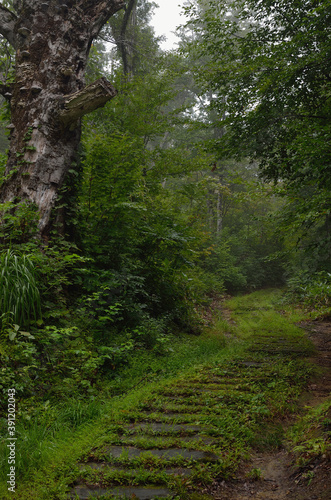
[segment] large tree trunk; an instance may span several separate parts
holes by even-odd
[[[37,207],[39,214],[39,231],[41,236],[45,237],[49,229],[50,215],[55,203],[58,192],[72,163],[75,159],[80,139],[80,118],[85,114],[103,105],[117,93],[105,79],[101,79],[88,87],[84,87],[84,73],[90,48],[93,40],[111,15],[124,6],[123,0],[53,0],[46,2],[40,0],[22,0],[14,2],[16,13],[11,12],[0,5],[0,33],[16,48],[16,66],[14,83],[0,86],[0,90],[10,102],[11,109],[10,140],[10,147],[5,179],[0,190],[0,202],[9,202],[19,203],[26,199]]]

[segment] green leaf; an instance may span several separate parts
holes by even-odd
[[[9,340],[13,341],[17,335],[17,331],[13,330],[11,330],[8,332]]]

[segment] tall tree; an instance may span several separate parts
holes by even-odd
[[[102,78],[86,87],[84,85],[84,75],[88,57],[92,43],[112,15],[124,6],[124,0],[51,0],[47,3],[40,0],[14,0],[11,6],[0,5],[0,33],[14,49],[16,54],[14,78],[0,84],[0,92],[10,103],[11,112],[10,135],[10,150],[4,179],[0,191],[0,202],[5,203],[10,202],[11,206],[23,202],[34,205],[38,211],[40,236],[46,237],[49,230],[51,212],[67,172],[75,158],[80,139],[80,117],[103,105],[117,93],[106,79]]]
[[[330,89],[331,52],[330,33],[331,5],[329,0],[299,0],[291,2],[283,0],[238,0],[234,2],[227,0],[209,0],[209,6],[201,17],[201,11],[191,8],[186,11],[191,17],[189,24],[199,35],[193,50],[206,57],[204,67],[200,64],[196,69],[196,74],[204,88],[213,92],[213,106],[218,112],[220,126],[224,126],[225,134],[215,142],[219,156],[250,156],[259,163],[262,178],[283,185],[282,195],[287,195],[295,212],[300,211],[300,217],[296,217],[295,221],[298,238],[314,229],[325,228],[325,236],[321,242],[320,255],[327,253],[330,260],[330,203],[331,159],[330,152],[331,124]]]
[[[219,143],[230,150],[230,154],[239,153],[250,154],[260,161],[263,174],[268,179],[282,179],[288,182],[301,184],[304,180],[316,182],[321,186],[330,185],[330,150],[328,144],[330,129],[330,43],[329,28],[331,16],[331,8],[329,0],[300,0],[293,2],[263,0],[259,2],[251,0],[240,0],[235,2],[210,0],[202,23],[201,12],[191,10],[192,19],[189,24],[196,27],[200,36],[197,42],[199,53],[209,57],[203,68],[199,65],[200,82],[214,94],[213,106],[219,113],[227,132]]]
[[[154,30],[150,23],[151,17],[156,4],[147,0],[128,0],[126,9],[117,16],[112,18],[102,31],[101,36],[104,40],[116,45],[117,53],[114,57],[116,60],[121,62],[123,72],[129,80],[138,74],[142,75],[149,71],[157,65],[157,59],[160,54],[159,42],[160,38],[155,36]]]

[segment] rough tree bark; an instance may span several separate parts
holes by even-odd
[[[27,200],[38,208],[39,216],[39,232],[42,237],[46,237],[49,229],[51,212],[70,165],[75,159],[81,132],[80,120],[83,115],[103,105],[117,93],[107,80],[103,78],[85,88],[84,81],[84,73],[92,41],[99,33],[102,27],[113,14],[124,6],[124,0],[15,0],[14,3],[15,13],[0,5],[0,34],[5,37],[16,50],[15,82],[0,85],[0,91],[10,102],[11,111],[10,136],[10,147],[4,182],[0,189],[0,203],[10,202],[19,203]]]

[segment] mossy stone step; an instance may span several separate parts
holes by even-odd
[[[196,435],[192,435],[194,436],[190,436],[180,437],[180,441],[187,443],[193,442],[199,442],[199,441],[206,445],[208,445],[214,443],[215,443],[215,438],[214,438],[210,436]]]
[[[188,403],[197,406],[204,406],[205,404],[205,400],[200,396],[202,395],[197,396],[197,395],[184,398],[179,395],[180,396],[177,395],[173,396],[166,396],[160,401],[161,400],[156,398],[153,400],[151,400],[149,404],[154,406],[159,404],[166,403],[172,403],[170,404],[177,403],[181,404]],[[209,397],[213,397],[215,396],[211,396]],[[207,399],[207,397],[204,398]]]
[[[162,412],[166,414],[170,412],[177,413],[182,413],[195,414],[199,415],[199,414],[204,412],[206,405],[197,405],[196,407],[194,403],[190,404],[186,404],[185,399],[178,402],[176,402],[165,400],[158,403],[151,403],[151,406],[149,407],[149,411],[158,412]]]
[[[203,427],[197,425],[183,424],[178,424],[151,422],[139,422],[141,423],[136,423],[130,426],[128,430],[133,430],[134,432],[138,432],[142,431],[146,434],[159,434],[163,435],[170,434],[183,434],[192,434],[198,432],[203,432]]]
[[[162,411],[167,416],[170,412],[175,415],[179,414],[183,414],[184,411],[187,411],[186,415],[191,415],[197,417],[201,417],[210,414],[210,412],[219,413],[223,411],[222,407],[218,408],[216,404],[220,405],[222,402],[222,400],[218,401],[218,402],[195,408],[193,406],[189,409],[188,405],[183,405],[169,404],[165,403],[164,405],[157,406],[150,408],[154,412],[158,412]]]
[[[195,391],[198,387],[202,386],[206,386],[206,387],[210,386],[227,385],[234,385],[242,382],[242,378],[236,377],[231,375],[231,377],[219,376],[220,377],[206,378],[208,377],[193,379],[194,380],[187,379],[187,380],[174,383],[173,386],[176,389],[181,389],[185,390],[186,389],[191,388]]]
[[[223,388],[218,391],[209,392],[204,392],[200,394],[191,397],[183,398],[176,395],[171,397],[166,395],[162,400],[156,398],[152,400],[147,404],[145,404],[143,411],[149,410],[153,408],[162,407],[162,405],[169,404],[190,405],[199,409],[207,404],[211,403],[215,404],[225,396],[229,395],[229,393],[243,394],[247,394],[248,392],[252,392],[252,383],[245,383],[239,386]]]
[[[201,384],[196,386],[196,390],[192,394],[186,395],[176,391],[172,391],[160,393],[155,397],[162,398],[182,398],[188,401],[198,397],[202,398],[211,397],[217,397],[219,393],[231,391],[240,390],[246,391],[250,389],[248,384],[255,381],[259,379],[258,374],[257,376],[246,378],[248,379],[236,382],[236,384],[228,384],[226,381],[217,385],[205,385]],[[147,404],[154,400],[151,400],[145,404]]]
[[[148,448],[166,449],[167,448],[182,448],[184,442],[187,449],[186,443],[192,443],[192,449],[200,449],[201,445],[208,445],[215,442],[215,439],[210,436],[198,434],[189,436],[175,435],[162,435],[158,434],[153,436],[149,435],[138,435],[125,437],[121,436],[108,442],[109,445],[116,446],[131,446],[143,449],[145,449],[145,442]]]
[[[247,368],[254,369],[262,368],[266,365],[265,364],[264,362],[250,361],[240,361],[239,363],[238,361],[238,366]]]
[[[240,387],[249,382],[256,379],[259,376],[256,374],[253,378],[252,375],[248,375],[246,379],[242,377],[242,379],[232,383],[228,383],[226,380],[221,382],[217,384],[198,384],[197,383],[195,393],[189,396],[185,396],[188,398],[193,397],[203,396],[207,393],[213,395],[219,391],[234,390],[238,387]],[[177,394],[175,390],[167,397],[181,397],[181,394]],[[166,394],[160,394],[163,396]]]
[[[292,344],[287,345],[285,344],[279,344],[275,342],[273,343],[267,343],[260,342],[252,344],[249,348],[248,346],[249,351],[254,352],[261,352],[272,355],[274,354],[293,355],[299,356],[300,355],[305,356],[303,355],[310,354],[311,350],[310,346],[304,347],[306,346],[299,346]]]
[[[156,397],[180,397],[187,398],[194,397],[208,393],[212,394],[218,391],[225,390],[231,385],[236,385],[234,384],[229,384],[226,382],[222,383],[216,384],[202,384],[198,385],[191,391],[187,391],[186,388],[173,388],[175,389],[170,388],[166,390],[156,393]]]
[[[140,449],[135,447],[119,446],[107,446],[101,451],[108,454],[113,458],[118,459],[122,458],[127,459],[139,458],[142,456],[147,455],[163,459],[165,461],[178,458],[182,458],[185,460],[193,460],[207,462],[213,462],[217,461],[219,457],[215,453],[210,452],[191,450],[183,448],[155,449],[152,448],[147,450]]]
[[[134,476],[135,476],[139,473],[139,469],[130,469],[124,466],[117,466],[111,463],[105,462],[89,462],[85,463],[79,464],[79,469],[82,471],[88,471],[92,470],[101,471],[105,470],[108,472],[114,472],[123,471]],[[154,473],[165,473],[166,475],[177,476],[184,476],[186,477],[192,475],[192,469],[182,468],[171,468],[157,469],[159,470],[154,469]]]
[[[157,498],[172,498],[173,495],[170,489],[155,486],[137,487],[120,487],[104,488],[82,485],[77,485],[71,493],[69,498],[73,499],[86,500],[90,498],[97,498],[106,495],[115,498],[119,496],[133,499],[131,498],[142,500],[151,500]]]
[[[293,338],[275,337],[273,338],[267,335],[259,335],[254,338],[254,342],[252,344],[248,349],[252,352],[264,352],[270,354],[286,354],[304,355],[312,352],[313,347],[310,341],[304,340],[301,338]]]
[[[190,424],[194,425],[197,420],[198,415],[194,414],[185,413],[165,412],[161,413],[158,411],[143,411],[139,413],[141,417],[140,421],[151,421],[149,422],[172,424],[170,423],[179,424]],[[135,421],[138,422],[138,420]]]

